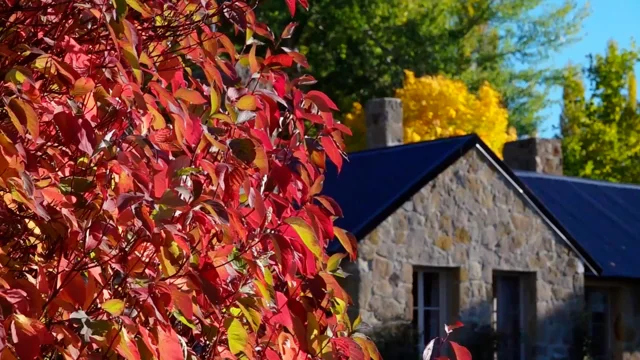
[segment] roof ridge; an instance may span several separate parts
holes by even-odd
[[[415,147],[423,146],[428,144],[429,145],[436,143],[445,142],[449,142],[473,139],[475,138],[479,139],[478,135],[474,133],[470,134],[458,136],[417,142],[405,143],[397,145],[363,150],[350,153],[347,154],[347,159],[361,155],[365,155],[375,153],[390,152]]]
[[[617,183],[609,181],[589,179],[563,175],[555,175],[535,172],[529,171],[521,171],[515,170],[514,172],[518,177],[543,178],[551,179],[570,182],[597,185],[627,189],[640,190],[640,185],[627,183]]]

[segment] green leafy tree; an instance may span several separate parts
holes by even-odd
[[[619,49],[615,42],[610,42],[604,55],[591,56],[590,64],[584,71],[587,81],[591,84],[590,95],[586,97],[583,77],[578,68],[571,66],[565,71],[564,80],[563,109],[560,121],[563,139],[564,165],[565,174],[619,182],[640,182],[640,115],[637,108],[636,79],[633,68],[640,58],[634,46],[630,49]]]
[[[573,0],[554,5],[544,0],[426,0],[422,1],[400,0],[316,0],[309,11],[296,18],[299,30],[284,44],[307,55],[311,69],[319,81],[318,87],[337,100],[342,111],[349,111],[354,102],[365,103],[369,98],[392,95],[394,90],[402,86],[403,70],[411,70],[418,76],[439,74],[464,81],[471,91],[477,91],[487,80],[497,89],[510,113],[510,120],[520,134],[532,133],[540,120],[539,111],[547,105],[547,90],[561,78],[562,69],[540,65],[553,53],[576,38],[587,8],[578,7]],[[286,7],[278,1],[266,2],[263,17],[277,29],[282,29],[290,20]]]

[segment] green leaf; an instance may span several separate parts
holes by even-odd
[[[236,355],[243,352],[247,344],[248,340],[248,334],[246,330],[242,325],[237,319],[233,318],[234,319],[227,319],[225,322],[225,327],[227,330],[228,341],[231,352]]]
[[[333,272],[338,269],[339,266],[341,261],[346,255],[342,253],[338,253],[333,255],[329,258],[327,265],[327,271],[332,272]]]
[[[119,299],[111,299],[102,304],[102,308],[109,313],[115,316],[117,316],[121,315],[124,310],[125,306],[125,302]]]
[[[126,1],[124,0],[112,0],[113,5],[116,9],[116,14],[118,18],[121,18],[126,15],[127,10]]]
[[[67,177],[61,180],[59,186],[63,193],[84,193],[91,189],[95,187],[95,183],[88,179],[83,177],[78,177],[70,176],[72,177]]]
[[[315,233],[311,227],[301,218],[297,217],[292,217],[285,220],[286,223],[292,226],[303,242],[307,247],[316,257],[320,258],[322,255],[322,249],[319,243],[319,241]]]
[[[185,325],[194,330],[196,330],[196,325],[191,322],[178,310],[174,310],[172,314],[175,317],[181,322]]]
[[[198,168],[194,167],[186,167],[176,171],[176,175],[179,176],[185,176],[189,175],[193,173],[198,173],[202,172],[202,170]]]

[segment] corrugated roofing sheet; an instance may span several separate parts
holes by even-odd
[[[431,174],[436,175],[441,171],[440,167],[449,165],[447,159],[457,159],[460,152],[475,144],[475,135],[466,136],[365,151],[350,154],[348,162],[343,165],[342,171],[338,174],[334,166],[329,166],[322,191],[336,200],[343,210],[344,218],[337,220],[335,224],[354,234],[358,239],[363,237],[407,199],[403,199],[404,194],[412,195],[425,183],[431,179],[424,179]],[[411,187],[417,187],[413,192]]]
[[[629,185],[587,180],[568,177],[553,176],[528,172],[516,172],[516,174],[571,235],[602,267],[602,276],[640,278],[640,186]]]

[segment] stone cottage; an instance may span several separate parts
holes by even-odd
[[[490,328],[499,340],[494,354],[499,359],[568,359],[589,355],[594,359],[640,359],[640,198],[640,187],[563,177],[561,146],[556,140],[529,139],[506,144],[502,161],[475,135],[402,145],[402,109],[398,99],[377,99],[366,105],[369,150],[352,154],[339,175],[331,171],[325,182],[325,192],[336,199],[343,209],[344,217],[336,223],[353,233],[360,241],[357,262],[343,265],[350,275],[344,283],[364,321],[373,327],[402,323],[410,324],[420,335],[415,346],[422,348],[432,338],[443,335],[443,324],[459,320],[466,324],[464,336],[478,336],[479,329]]]

